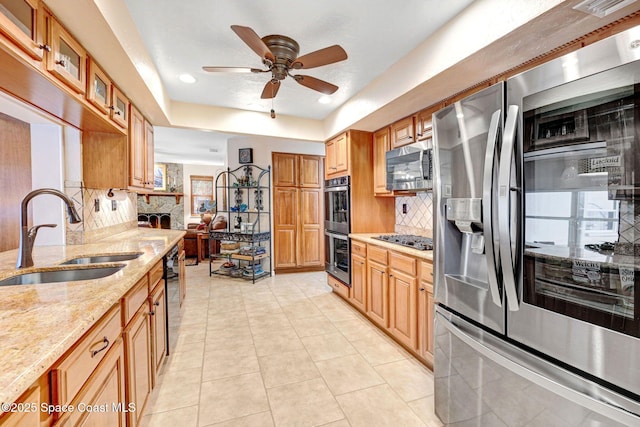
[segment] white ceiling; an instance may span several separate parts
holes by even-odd
[[[193,0],[188,2],[177,2],[173,0],[125,0],[126,5],[159,74],[169,98],[176,101],[268,113],[273,106],[277,114],[321,120],[365,87],[474,0],[404,0],[400,2],[385,0],[339,0],[305,1],[296,0],[230,1]],[[283,34],[299,42],[301,55],[335,44],[341,45],[347,53],[348,60],[300,72],[340,86],[327,105],[317,101],[323,95],[286,78],[273,102],[259,98],[264,86],[269,79],[269,74],[206,73],[201,68],[207,65],[264,68],[260,59],[229,27],[234,24],[251,27],[261,37],[270,34]],[[157,161],[225,163],[226,141],[235,134],[156,127],[155,134]],[[184,73],[190,74],[196,78],[195,84],[184,84],[178,77]]]
[[[322,79],[339,86],[339,90],[330,97],[330,104],[318,103],[321,94],[298,84],[290,78],[285,79],[274,101],[275,113],[321,120],[343,103],[361,90],[474,0],[405,0],[397,2],[386,0],[327,0],[317,1],[285,0],[216,0],[195,0],[179,2],[172,0],[124,0],[157,69],[169,98],[177,101],[264,112],[272,108],[271,100],[260,99],[263,88],[270,77],[270,73],[258,74],[208,73],[201,68],[207,65],[264,68],[260,59],[229,27],[234,24],[251,27],[261,37],[271,34],[283,34],[299,42],[301,55],[335,44],[341,45],[347,53],[348,60],[317,68],[298,72]],[[197,80],[195,84],[184,84],[177,77],[184,73],[192,74]]]

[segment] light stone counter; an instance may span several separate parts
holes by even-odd
[[[351,239],[382,247],[419,258],[428,261],[433,262],[433,251],[420,250],[380,240],[373,238],[386,233],[352,233],[348,235]],[[395,233],[387,233],[390,234],[397,234]]]
[[[78,256],[113,254],[127,252],[144,252],[135,260],[121,262],[127,266],[111,276],[93,280],[34,285],[0,286],[0,403],[13,402],[42,375],[98,320],[167,253],[176,245],[186,232],[178,230],[136,228],[101,240],[95,243],[81,245],[34,247],[34,267],[21,270],[23,272],[42,270]],[[0,252],[0,279],[16,274],[15,264],[18,250]]]

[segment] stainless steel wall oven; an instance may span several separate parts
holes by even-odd
[[[325,270],[330,274],[347,285],[350,285],[350,246],[348,236],[350,229],[350,178],[347,176],[325,180]]]

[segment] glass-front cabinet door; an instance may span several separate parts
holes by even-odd
[[[525,242],[523,299],[527,303],[627,335],[640,337],[639,293],[635,291],[640,279],[638,271],[640,256],[640,162],[639,146],[640,88],[633,76],[639,74],[638,65],[632,63],[619,70],[610,71],[565,85],[564,90],[551,90],[525,98],[523,104],[535,107],[525,112],[523,133],[524,155],[524,201],[525,209],[524,230]],[[559,93],[575,93],[575,98],[556,99]],[[555,102],[540,105],[540,100],[555,100]]]
[[[0,0],[0,32],[33,58],[41,60],[46,49],[49,49],[42,42],[44,27],[44,14],[40,6],[40,2],[36,0]]]
[[[108,115],[111,107],[111,81],[107,76],[93,60],[89,58],[89,70],[88,77],[87,100],[105,115]]]
[[[128,128],[128,121],[129,101],[124,95],[116,86],[112,86],[111,99],[110,116],[113,121],[117,124],[123,128]]]
[[[86,79],[87,57],[86,51],[81,46],[52,16],[48,19],[49,41],[51,48],[51,52],[47,57],[47,70],[63,81],[70,87],[77,92],[83,94],[85,93]]]

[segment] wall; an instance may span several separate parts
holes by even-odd
[[[227,153],[227,163],[232,170],[240,166],[238,159],[238,149],[243,148],[253,148],[253,154],[254,164],[264,168],[271,165],[273,152],[279,152],[316,155],[325,156],[325,150],[324,142],[317,142],[290,140],[279,138],[270,138],[255,136],[249,136],[245,137],[230,138],[228,142]]]
[[[397,197],[395,207],[396,217],[395,232],[405,234],[412,234],[429,237],[432,237],[433,231],[433,193],[429,192],[420,192],[415,195],[417,196]],[[407,212],[405,215],[402,208],[405,203],[407,208]]]
[[[32,188],[53,188],[59,190],[63,190],[63,156],[62,129],[59,125],[31,124],[31,156]],[[40,228],[34,245],[40,246],[53,245],[64,245],[65,238],[66,207],[58,197],[50,195],[42,195],[33,199],[30,203],[33,215],[32,224],[55,224],[56,228]]]
[[[144,196],[137,196],[137,209],[138,213],[171,213],[171,229],[186,229],[184,217],[186,198],[183,196],[177,204],[175,196],[150,196],[148,205]],[[184,189],[183,168],[183,164],[171,163],[164,163],[167,167],[167,187],[166,192],[170,192],[175,182],[175,188],[173,192],[182,193]]]

